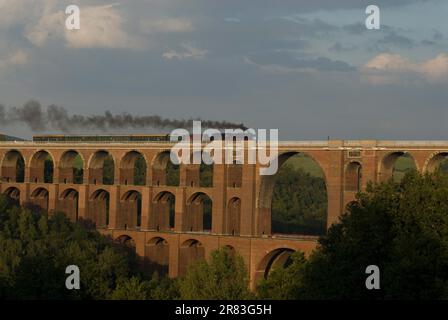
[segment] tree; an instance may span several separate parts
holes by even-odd
[[[196,300],[205,299],[228,300],[247,299],[251,297],[248,287],[248,280],[247,271],[243,259],[228,248],[222,248],[211,253],[210,262],[202,260],[190,266],[184,279],[180,280],[180,294],[182,299],[192,299]]]
[[[38,211],[34,212],[17,206],[10,206],[5,198],[0,197],[0,298],[31,299],[105,299],[110,296],[119,281],[124,278],[128,278],[133,274],[137,274],[133,257],[129,255],[125,249],[93,230],[87,230],[79,223],[72,223],[61,213],[56,213],[50,217],[45,213]],[[65,285],[65,268],[72,264],[77,265],[81,271],[81,290],[66,290]]]
[[[274,232],[279,233],[310,234],[323,234],[326,226],[327,198],[325,180],[320,177],[313,176],[300,168],[295,168],[286,162],[279,170],[276,176],[272,200],[272,228]]]
[[[277,268],[270,273],[268,278],[261,281],[257,288],[257,294],[259,298],[263,299],[286,300],[296,299],[299,294],[302,285],[303,271],[306,261],[303,252],[295,252],[290,256],[291,263],[285,267]]]
[[[148,281],[141,281],[138,277],[133,277],[129,279],[122,279],[118,284],[111,296],[111,300],[146,300],[150,298],[150,287]]]
[[[411,171],[399,184],[392,181],[375,186],[369,185],[367,192],[359,195],[358,203],[350,207],[347,213],[342,216],[339,223],[335,224],[328,230],[328,234],[319,240],[319,247],[311,256],[304,268],[302,283],[296,298],[332,299],[442,299],[448,296],[448,208],[448,177],[442,174],[422,175]],[[365,283],[367,276],[365,270],[368,265],[377,265],[381,273],[381,290],[366,290]]]

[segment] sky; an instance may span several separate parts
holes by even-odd
[[[448,0],[399,0],[395,1],[315,0],[149,0],[109,1],[0,0],[0,102],[6,109],[23,105],[31,99],[39,101],[42,106],[55,105],[64,107],[70,114],[95,115],[109,110],[117,114],[125,112],[137,115],[158,115],[172,119],[198,118],[242,123],[251,128],[278,129],[281,140],[373,139],[408,140],[442,140],[447,138],[448,123]],[[27,138],[34,133],[58,133],[56,129],[34,132],[23,123],[1,123],[0,132]],[[66,30],[65,25],[65,8],[72,3],[78,5],[81,13],[81,30]],[[380,30],[369,30],[365,27],[366,7],[372,3],[380,8]],[[155,132],[149,128],[138,132]]]

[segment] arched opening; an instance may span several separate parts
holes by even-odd
[[[104,190],[100,189],[93,192],[89,200],[89,205],[88,216],[91,221],[96,225],[96,227],[102,228],[106,228],[109,224],[109,216],[110,198],[110,193]]]
[[[179,276],[185,275],[188,268],[191,264],[205,258],[205,251],[202,243],[197,240],[191,239],[184,242],[181,246],[179,250]]]
[[[263,278],[266,279],[268,278],[272,271],[278,268],[284,268],[290,265],[292,262],[291,256],[295,251],[291,249],[287,248],[280,248],[272,251],[267,254],[262,260],[259,264],[257,268],[256,279],[256,283]]]
[[[389,154],[384,157],[381,163],[380,177],[380,181],[386,181],[392,178],[394,182],[399,183],[403,178],[408,171],[416,170],[416,166],[415,162],[413,158],[408,152],[399,152],[394,152]]]
[[[360,163],[355,161],[347,164],[345,171],[345,181],[344,185],[345,191],[347,191],[358,192],[361,188],[362,171],[362,167]]]
[[[114,185],[114,172],[115,164],[113,158],[107,151],[102,150],[96,152],[92,157],[89,164],[89,184],[95,184]]]
[[[59,166],[59,183],[72,184],[70,183],[77,184],[83,184],[83,174],[84,162],[81,156],[77,151],[73,150],[69,150],[64,153],[61,158]]]
[[[227,234],[234,235],[238,235],[240,234],[240,230],[241,208],[241,199],[234,197],[236,198],[233,198],[228,202],[226,219],[225,220],[225,233]]]
[[[236,249],[231,245],[224,245],[222,248],[233,255],[237,254],[236,253]]]
[[[214,167],[213,163],[211,164],[206,164],[203,159],[207,157],[211,159],[211,156],[205,153],[195,152],[191,155],[190,163],[192,163],[186,167],[186,178],[187,184],[191,187],[205,187],[203,188],[213,187],[213,175]],[[199,156],[201,161],[199,165],[199,163]]]
[[[25,164],[24,159],[22,155],[19,151],[15,150],[11,150],[6,153],[3,159],[2,164],[1,176],[1,180],[5,182],[14,182],[23,183],[25,175]]]
[[[151,273],[156,272],[160,275],[164,275],[168,274],[169,262],[169,246],[168,242],[164,239],[160,237],[156,237],[151,239],[146,245],[145,252],[145,261],[147,266],[146,269]]]
[[[147,166],[146,161],[144,157],[140,152],[134,151],[129,151],[122,159],[120,165],[120,183],[126,185],[146,185],[146,178]]]
[[[328,200],[325,175],[319,164],[312,158],[306,154],[295,152],[288,152],[279,155],[278,160],[278,165],[279,169],[275,175],[266,175],[261,177],[260,196],[259,200],[260,214],[260,218],[258,224],[258,234],[291,234],[314,235],[324,234],[326,229]]]
[[[441,152],[432,156],[427,162],[426,168],[426,172],[433,173],[433,172],[437,172],[444,173],[444,174],[448,173],[448,152]]]
[[[36,183],[53,183],[53,179],[54,165],[53,159],[50,154],[46,151],[41,150],[34,154],[31,160],[30,173],[30,181]]]
[[[115,241],[131,251],[131,252],[135,253],[136,249],[136,245],[135,240],[131,237],[127,235],[122,235],[118,237],[117,237]]]
[[[199,168],[199,183],[200,187],[213,187],[213,174],[214,166],[213,164],[209,164],[201,163],[200,167]]]
[[[241,164],[232,164],[227,166],[227,187],[232,188],[240,188],[242,185],[242,171],[243,165]]]
[[[180,182],[180,170],[179,165],[173,164],[170,158],[170,151],[165,151],[158,154],[153,162],[152,171],[152,186],[179,186]]]
[[[212,200],[204,193],[200,192],[192,195],[187,202],[186,211],[186,215],[184,223],[184,231],[210,232],[212,227]]]
[[[355,207],[359,206],[359,202],[355,200],[348,202],[345,207],[345,212],[350,211]]]
[[[73,222],[77,221],[78,219],[78,197],[79,199],[78,191],[70,188],[63,191],[60,196],[58,200],[58,205],[57,209],[62,212]]]
[[[20,204],[20,191],[18,188],[14,187],[10,187],[4,191],[3,194],[4,195],[7,197],[9,203],[15,206],[19,206]]]
[[[49,205],[49,193],[47,189],[43,188],[36,188],[31,194],[30,198],[30,202],[36,206],[41,208],[44,211],[48,211]]]
[[[161,192],[153,198],[152,216],[151,214],[150,228],[154,230],[162,231],[166,231],[174,229],[175,219],[175,197],[172,193],[168,192]]]
[[[141,226],[141,220],[142,206],[141,195],[138,191],[132,190],[125,193],[122,197],[120,203],[120,207],[118,223],[121,227],[125,229],[140,228]]]

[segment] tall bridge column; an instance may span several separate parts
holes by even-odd
[[[152,209],[152,200],[153,196],[152,192],[152,188],[145,187],[143,190],[141,197],[141,227],[139,227],[143,230],[148,230],[149,228],[149,221]]]
[[[117,229],[118,225],[119,205],[119,186],[111,186],[110,190],[109,199],[109,224],[108,228],[111,229]]]
[[[78,190],[78,218],[87,219],[88,198],[87,186],[85,185],[79,185]]]
[[[226,209],[226,205],[225,201],[226,197],[226,189],[227,185],[225,177],[226,177],[226,169],[224,164],[215,164],[213,170],[213,188],[212,195],[213,193],[212,206],[212,215],[213,213],[212,222],[212,233],[222,234],[224,231],[223,224],[224,226],[224,217]]]
[[[252,164],[248,164],[242,166],[242,183],[241,188],[243,191],[241,194],[241,206],[240,229],[240,235],[255,235],[257,228],[255,228],[256,223],[258,223],[258,219],[254,219],[255,210],[256,206],[256,202],[258,198],[255,193],[256,179],[258,175],[259,166]]]
[[[175,224],[174,229],[176,232],[180,232],[184,230],[185,217],[186,211],[186,190],[184,187],[180,187],[176,189],[175,198]]]
[[[329,227],[334,223],[338,221],[339,217],[343,211],[343,187],[344,167],[344,163],[343,150],[332,150],[328,150],[327,162],[328,166],[326,171],[327,185],[328,208],[327,209],[328,213],[327,218],[327,227]],[[342,146],[342,141],[337,140],[333,141],[329,141],[329,146],[334,148]]]

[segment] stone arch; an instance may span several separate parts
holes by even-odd
[[[57,209],[62,212],[73,222],[78,220],[78,214],[79,204],[78,206],[79,195],[78,191],[72,188],[67,188],[61,192],[58,201],[58,205]]]
[[[97,226],[95,227],[105,228],[108,226],[109,222],[110,195],[109,192],[103,189],[99,189],[94,191],[89,198],[88,218]]]
[[[108,151],[104,150],[99,150],[94,153],[90,158],[88,165],[89,175],[89,184],[96,184],[113,185],[115,177],[115,161],[112,155]]]
[[[54,164],[53,157],[49,152],[44,150],[40,150],[33,154],[31,158],[30,165],[30,181],[34,183],[53,183]]]
[[[236,250],[234,246],[230,245],[225,245],[222,247],[225,251],[226,250],[232,254],[233,255],[237,254],[236,253]]]
[[[82,184],[84,175],[84,159],[82,155],[78,151],[74,150],[68,150],[63,153],[60,159],[59,164],[59,183],[72,184]]]
[[[35,205],[39,207],[43,210],[48,212],[49,206],[49,193],[47,189],[40,187],[41,188],[36,188],[31,194],[30,198],[30,202]]]
[[[8,199],[10,203],[16,206],[19,206],[20,204],[20,194],[21,194],[19,189],[15,187],[8,187],[3,193]]]
[[[202,192],[197,192],[192,195],[189,199],[186,204],[186,214],[184,224],[184,231],[194,231],[198,232],[211,231],[212,225],[212,201],[210,197],[206,194]]]
[[[118,225],[125,229],[139,228],[141,227],[142,211],[142,200],[141,193],[135,190],[129,190],[121,197],[120,204],[120,208],[118,220]]]
[[[118,236],[115,240],[115,242],[120,244],[124,246],[126,248],[135,253],[136,251],[136,243],[134,239],[130,236],[126,234],[125,234]]]
[[[359,205],[359,202],[355,200],[353,200],[349,202],[345,205],[345,212],[349,211],[350,209]]]
[[[272,205],[274,193],[274,189],[279,173],[286,161],[295,156],[299,156],[307,159],[314,166],[316,171],[322,176],[318,179],[322,179],[322,192],[325,193],[321,196],[325,199],[323,205],[325,212],[324,221],[315,221],[320,226],[314,226],[310,227],[304,226],[299,226],[303,231],[298,232],[282,231],[279,233],[302,234],[319,234],[324,232],[326,227],[326,222],[328,218],[328,193],[327,178],[320,162],[318,161],[308,153],[299,151],[287,151],[279,154],[277,158],[278,164],[278,170],[276,174],[272,175],[265,175],[261,176],[261,179],[258,203],[259,211],[258,222],[256,223],[257,233],[262,235],[267,234],[278,233],[273,225],[274,218],[272,210]]]
[[[235,198],[230,199],[227,206],[227,209],[225,221],[224,232],[227,234],[235,235],[239,235],[240,234],[241,212],[241,199],[237,197],[233,197]]]
[[[9,150],[4,156],[2,161],[1,174],[1,181],[10,182],[14,182],[23,183],[25,175],[25,163],[23,155],[17,150]]]
[[[362,178],[362,166],[360,162],[356,161],[350,161],[346,166],[345,170],[344,189],[346,191],[358,192],[361,188]]]
[[[164,238],[158,237],[154,237],[148,241],[145,247],[145,259],[146,267],[149,272],[158,272],[159,275],[164,275],[168,274],[169,264],[169,244]]]
[[[171,158],[170,151],[166,150],[157,154],[154,158],[152,162],[152,186],[180,186],[180,169],[179,165],[172,163]]]
[[[186,176],[187,186],[192,187],[202,187],[204,188],[213,187],[214,163],[208,164],[204,163],[203,158],[204,152],[192,152],[190,162],[191,164],[186,167]],[[198,161],[200,156],[200,162]]]
[[[387,154],[382,158],[379,164],[379,181],[382,182],[386,181],[392,178],[393,180],[397,182],[401,181],[402,177],[403,177],[405,172],[411,169],[417,169],[417,164],[415,160],[412,155],[408,152],[404,151],[395,151]],[[400,159],[404,160],[409,163],[407,163],[405,168],[401,168],[397,166],[397,161]]]
[[[432,154],[426,160],[424,165],[423,172],[431,173],[435,172],[440,169],[445,169],[440,167],[442,163],[445,163],[448,159],[448,152],[437,152]]]
[[[120,162],[120,184],[127,185],[146,185],[147,167],[147,162],[145,156],[141,153],[135,150],[133,150],[126,153],[122,158]]]
[[[291,262],[291,255],[296,251],[290,248],[286,248],[282,247],[283,248],[278,248],[271,251],[263,257],[259,264],[258,263],[255,279],[256,283],[262,279],[267,279],[273,270],[277,268],[287,267]]]
[[[200,241],[194,239],[185,240],[181,245],[179,249],[179,276],[182,276],[186,274],[188,268],[191,264],[200,260],[205,259],[205,249]]]
[[[150,223],[150,229],[161,231],[168,231],[174,229],[175,219],[175,195],[167,191],[163,191],[156,195],[153,200],[152,207],[152,213]]]

